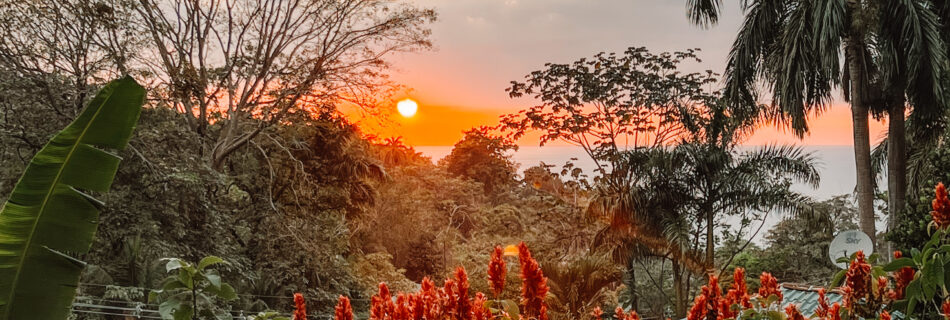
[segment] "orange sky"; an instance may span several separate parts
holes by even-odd
[[[375,121],[351,117],[358,121],[365,132],[384,137],[401,136],[406,144],[417,146],[452,145],[460,139],[463,131],[473,127],[485,125],[496,126],[500,115],[518,110],[498,109],[473,109],[457,106],[439,106],[427,105],[423,100],[417,100],[419,107],[417,114],[410,118],[403,117],[395,111],[395,103],[389,110],[389,120],[381,124]],[[820,145],[852,145],[850,111],[847,105],[836,105],[819,117],[812,118],[810,122],[811,130],[810,134],[800,141],[792,134],[771,126],[761,128],[744,144],[749,145],[761,145],[770,143]],[[872,144],[881,138],[886,127],[884,123],[873,121],[871,125]],[[522,146],[538,145],[537,135],[528,135],[517,142]]]
[[[392,57],[391,79],[408,89],[395,100],[410,97],[419,103],[419,111],[413,118],[406,119],[395,113],[395,101],[389,107],[391,124],[381,127],[371,121],[362,124],[363,130],[383,137],[402,136],[406,143],[417,146],[436,145],[453,145],[462,135],[462,131],[475,126],[496,124],[500,115],[514,112],[537,103],[530,98],[510,99],[504,90],[511,80],[521,80],[524,75],[541,68],[548,62],[566,63],[601,52],[618,52],[632,46],[643,46],[654,52],[673,51],[695,48],[702,50],[699,54],[703,61],[682,66],[683,72],[701,72],[707,69],[722,73],[729,50],[742,18],[741,12],[734,2],[726,1],[719,25],[708,29],[697,28],[687,21],[683,1],[655,0],[610,0],[592,1],[570,0],[410,0],[419,6],[433,8],[439,13],[439,19],[432,27],[433,50],[400,54]],[[851,145],[851,125],[849,108],[840,102],[820,117],[810,120],[811,134],[801,141],[791,134],[769,127],[763,128],[745,143],[751,145],[774,143],[801,143],[811,145]],[[875,122],[872,126],[872,144],[879,139],[883,125]],[[538,145],[536,136],[529,136],[518,142],[522,145]]]

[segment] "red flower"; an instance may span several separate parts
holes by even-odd
[[[883,310],[880,315],[880,320],[891,320],[891,316],[888,311],[884,310]]]
[[[950,300],[946,300],[942,303],[941,308],[941,310],[943,314],[945,319],[950,319]]]
[[[914,279],[916,272],[912,267],[902,267],[893,274],[895,282],[894,294],[890,298],[894,300],[899,300],[904,298],[905,294],[905,290],[909,283]]]
[[[772,295],[776,295],[779,303],[783,300],[783,296],[778,286],[777,279],[767,272],[763,272],[760,277],[760,281],[761,285],[758,291],[758,295],[763,298],[767,298]]]
[[[393,320],[410,320],[412,316],[409,303],[409,298],[405,293],[400,293],[397,297],[393,314]]]
[[[819,295],[818,300],[818,307],[815,311],[815,316],[822,319],[827,317],[829,312],[829,302],[826,296],[826,290],[822,287],[818,292]]]
[[[933,210],[931,214],[933,221],[939,229],[943,229],[950,225],[950,198],[948,198],[948,193],[942,182],[935,187],[935,198],[932,202],[932,206]]]
[[[469,287],[470,287],[466,271],[463,267],[459,266],[456,270],[455,275],[455,280],[457,288],[456,292],[457,294],[457,301],[458,320],[471,320],[473,309],[472,302],[469,297]]]
[[[687,320],[700,320],[705,318],[708,310],[706,309],[707,303],[707,298],[704,293],[700,293],[694,300],[693,304],[690,309],[687,316]]]
[[[602,319],[603,313],[602,309],[598,306],[596,307],[595,307],[591,313],[592,319],[594,320],[598,320]]]
[[[788,320],[805,320],[804,316],[800,312],[795,304],[789,304],[785,309],[786,314]]]
[[[850,289],[845,297],[845,307],[851,309],[853,303],[868,295],[870,293],[871,281],[871,266],[866,260],[863,251],[856,251],[854,262],[853,260],[850,264],[846,276],[845,287]]]
[[[841,320],[840,312],[841,308],[840,304],[836,302],[830,308],[829,307],[827,320]]]
[[[527,319],[545,319],[547,307],[544,300],[548,291],[547,280],[544,276],[539,264],[532,256],[528,248],[523,241],[518,245],[519,255],[519,259],[521,266],[522,290],[522,305],[524,306],[523,313]]]
[[[304,296],[300,293],[295,293],[294,298],[295,310],[293,314],[293,320],[307,320],[306,313],[306,306]]]
[[[482,292],[477,292],[473,304],[473,320],[490,320],[492,317],[491,311],[484,306],[487,301],[486,297]]]
[[[625,318],[626,316],[624,311],[622,307],[618,306],[615,310],[615,315],[616,319],[621,320]]]
[[[457,319],[457,311],[459,299],[455,290],[456,286],[454,281],[450,279],[446,279],[444,283],[443,287],[440,291],[440,299],[442,308],[441,312],[452,319]]]
[[[893,252],[894,259],[900,259],[902,256],[902,252],[898,250],[897,250]]]
[[[635,310],[631,310],[626,319],[627,320],[641,320],[641,318]]]
[[[879,278],[878,276],[877,287],[877,291],[875,292],[877,300],[878,299],[880,299],[886,295],[886,292],[888,288],[888,281],[887,277],[881,276]]]
[[[354,320],[352,307],[349,298],[341,295],[338,299],[338,303],[334,309],[334,313],[335,317],[334,320]]]
[[[371,297],[370,319],[379,320],[389,319],[394,312],[395,306],[392,300],[392,297],[388,287],[385,283],[380,283],[378,288],[378,293]]]
[[[506,263],[503,256],[503,248],[500,246],[495,246],[494,250],[491,256],[488,267],[488,277],[490,286],[495,297],[498,297],[503,292],[506,280],[506,274],[507,272]]]

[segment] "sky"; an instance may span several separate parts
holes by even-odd
[[[452,145],[461,138],[463,130],[482,125],[496,125],[501,114],[512,113],[535,104],[531,98],[510,99],[504,90],[512,80],[520,80],[529,72],[540,69],[548,62],[566,63],[601,52],[620,52],[629,47],[646,47],[654,53],[699,48],[702,62],[685,66],[685,72],[697,72],[709,69],[722,74],[729,47],[742,20],[742,13],[734,1],[725,0],[724,14],[717,26],[705,29],[691,25],[686,17],[685,0],[412,0],[416,5],[435,9],[439,15],[438,21],[431,26],[434,50],[400,54],[392,57],[391,79],[407,88],[397,98],[411,98],[419,103],[418,114],[408,119],[395,113],[395,103],[390,106],[391,122],[382,127],[366,125],[364,129],[382,137],[401,136],[407,144],[418,146]],[[798,143],[808,145],[851,145],[850,113],[847,105],[836,101],[827,113],[810,121],[811,133],[802,140],[779,129],[763,127],[747,141],[746,145],[760,145],[774,143]],[[873,143],[881,136],[884,125],[876,122],[871,125]],[[530,135],[517,142],[522,145],[537,145],[537,136]]]

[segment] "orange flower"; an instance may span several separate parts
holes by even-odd
[[[622,307],[618,306],[615,310],[615,315],[616,319],[621,320],[626,318],[625,312],[624,311]]]
[[[950,319],[950,300],[946,300],[942,303],[941,308],[941,310],[943,314],[945,319]]]
[[[943,229],[950,225],[950,198],[948,198],[948,193],[942,182],[935,187],[935,198],[932,202],[932,206],[933,210],[931,214],[933,221],[939,229]]]
[[[760,287],[758,291],[758,295],[763,298],[767,298],[772,295],[776,295],[779,303],[783,300],[783,296],[778,286],[777,279],[767,272],[763,272],[760,277]]]
[[[788,320],[805,320],[804,316],[800,312],[795,304],[789,304],[785,309],[786,314]]]
[[[354,320],[352,307],[349,298],[341,295],[338,299],[338,303],[334,309],[334,313],[335,317],[334,320]]]
[[[866,260],[863,251],[858,250],[855,255],[855,259],[850,264],[846,276],[845,287],[851,289],[844,291],[848,293],[845,297],[845,307],[850,309],[854,303],[865,297],[870,293],[871,281],[871,266]]]
[[[304,296],[300,293],[295,293],[294,298],[295,310],[293,314],[293,320],[307,320],[306,313],[306,306]]]
[[[598,320],[602,319],[603,313],[602,309],[598,306],[596,307],[595,307],[591,313],[592,319],[594,320]]]
[[[507,272],[506,263],[503,256],[503,248],[500,246],[495,246],[494,250],[491,256],[488,267],[488,273],[489,283],[493,293],[496,298],[503,292],[506,280],[506,274]]]
[[[891,320],[891,316],[888,311],[884,310],[883,310],[880,315],[880,320]]]
[[[521,266],[522,290],[522,299],[523,311],[527,319],[545,319],[547,308],[544,300],[548,292],[547,279],[543,274],[539,264],[532,256],[528,248],[523,241],[518,245],[519,255],[519,259]]]

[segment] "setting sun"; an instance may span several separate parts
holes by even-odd
[[[400,114],[405,117],[411,117],[415,115],[417,111],[418,107],[417,103],[410,99],[405,99],[397,102],[397,109]]]

